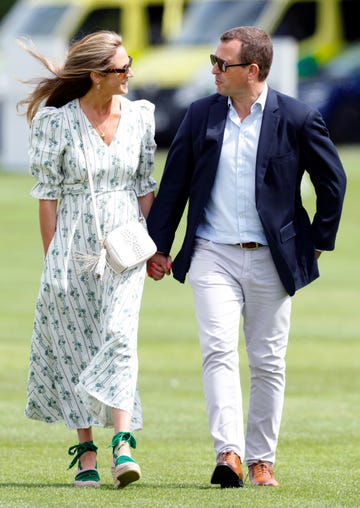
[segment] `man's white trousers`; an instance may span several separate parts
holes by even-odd
[[[189,281],[193,291],[202,357],[202,376],[210,429],[216,454],[231,449],[239,455],[242,462],[249,464],[262,460],[274,464],[282,413],[285,385],[285,359],[290,323],[291,299],[285,291],[277,273],[268,246],[254,250],[246,250],[238,246],[215,243],[198,238],[189,273]],[[250,374],[250,392],[245,438],[242,395],[240,380],[238,347],[240,319],[242,320]]]

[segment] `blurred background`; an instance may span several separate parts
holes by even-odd
[[[227,29],[239,25],[256,25],[262,27],[272,36],[274,43],[274,61],[268,83],[283,92],[298,97],[321,111],[336,144],[360,143],[360,31],[358,23],[359,0],[17,0],[1,0],[0,11],[0,165],[8,170],[25,170],[27,165],[27,143],[28,129],[24,117],[17,114],[15,104],[30,91],[23,81],[32,77],[44,75],[44,70],[15,43],[17,39],[30,38],[41,52],[51,59],[62,60],[69,43],[83,35],[99,29],[110,29],[121,33],[128,52],[134,59],[133,67],[135,75],[129,86],[129,99],[146,98],[156,105],[156,140],[160,148],[168,148],[189,103],[197,98],[215,92],[208,54],[214,51],[220,34]]]

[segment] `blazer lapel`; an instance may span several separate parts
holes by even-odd
[[[263,182],[266,170],[267,169],[271,151],[273,144],[276,143],[277,137],[277,129],[279,121],[279,115],[277,114],[278,104],[277,97],[274,91],[269,87],[267,99],[265,105],[259,139],[256,163],[256,191],[258,192]]]
[[[227,101],[227,97],[218,96],[217,100],[210,106],[206,131],[204,141],[199,159],[198,167],[201,168],[201,171],[205,170],[206,177],[202,179],[203,185],[203,196],[206,203],[215,178],[222,147],[222,144],[226,121],[228,108]]]
[[[205,139],[208,141],[214,141],[221,145],[223,137],[227,115],[228,108],[227,97],[219,96],[217,101],[210,106],[209,113],[208,122]]]

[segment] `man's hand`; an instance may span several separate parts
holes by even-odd
[[[152,278],[156,281],[160,280],[166,275],[170,275],[171,271],[172,264],[172,260],[170,256],[167,256],[161,253],[155,253],[147,262],[147,270],[148,276]]]

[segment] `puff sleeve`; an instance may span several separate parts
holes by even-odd
[[[154,157],[156,148],[156,144],[154,139],[155,133],[154,105],[146,100],[141,100],[133,102],[139,109],[139,128],[142,133],[141,149],[136,176],[135,189],[138,196],[142,196],[148,194],[156,189],[156,182],[151,176],[154,169]]]
[[[64,179],[64,175],[62,166],[66,141],[64,133],[64,115],[59,109],[52,107],[43,107],[35,116],[32,122],[30,131],[29,148],[30,172],[37,180],[37,184],[32,188],[31,193],[32,196],[39,199],[45,199],[56,200],[60,198],[62,190],[62,184]]]

